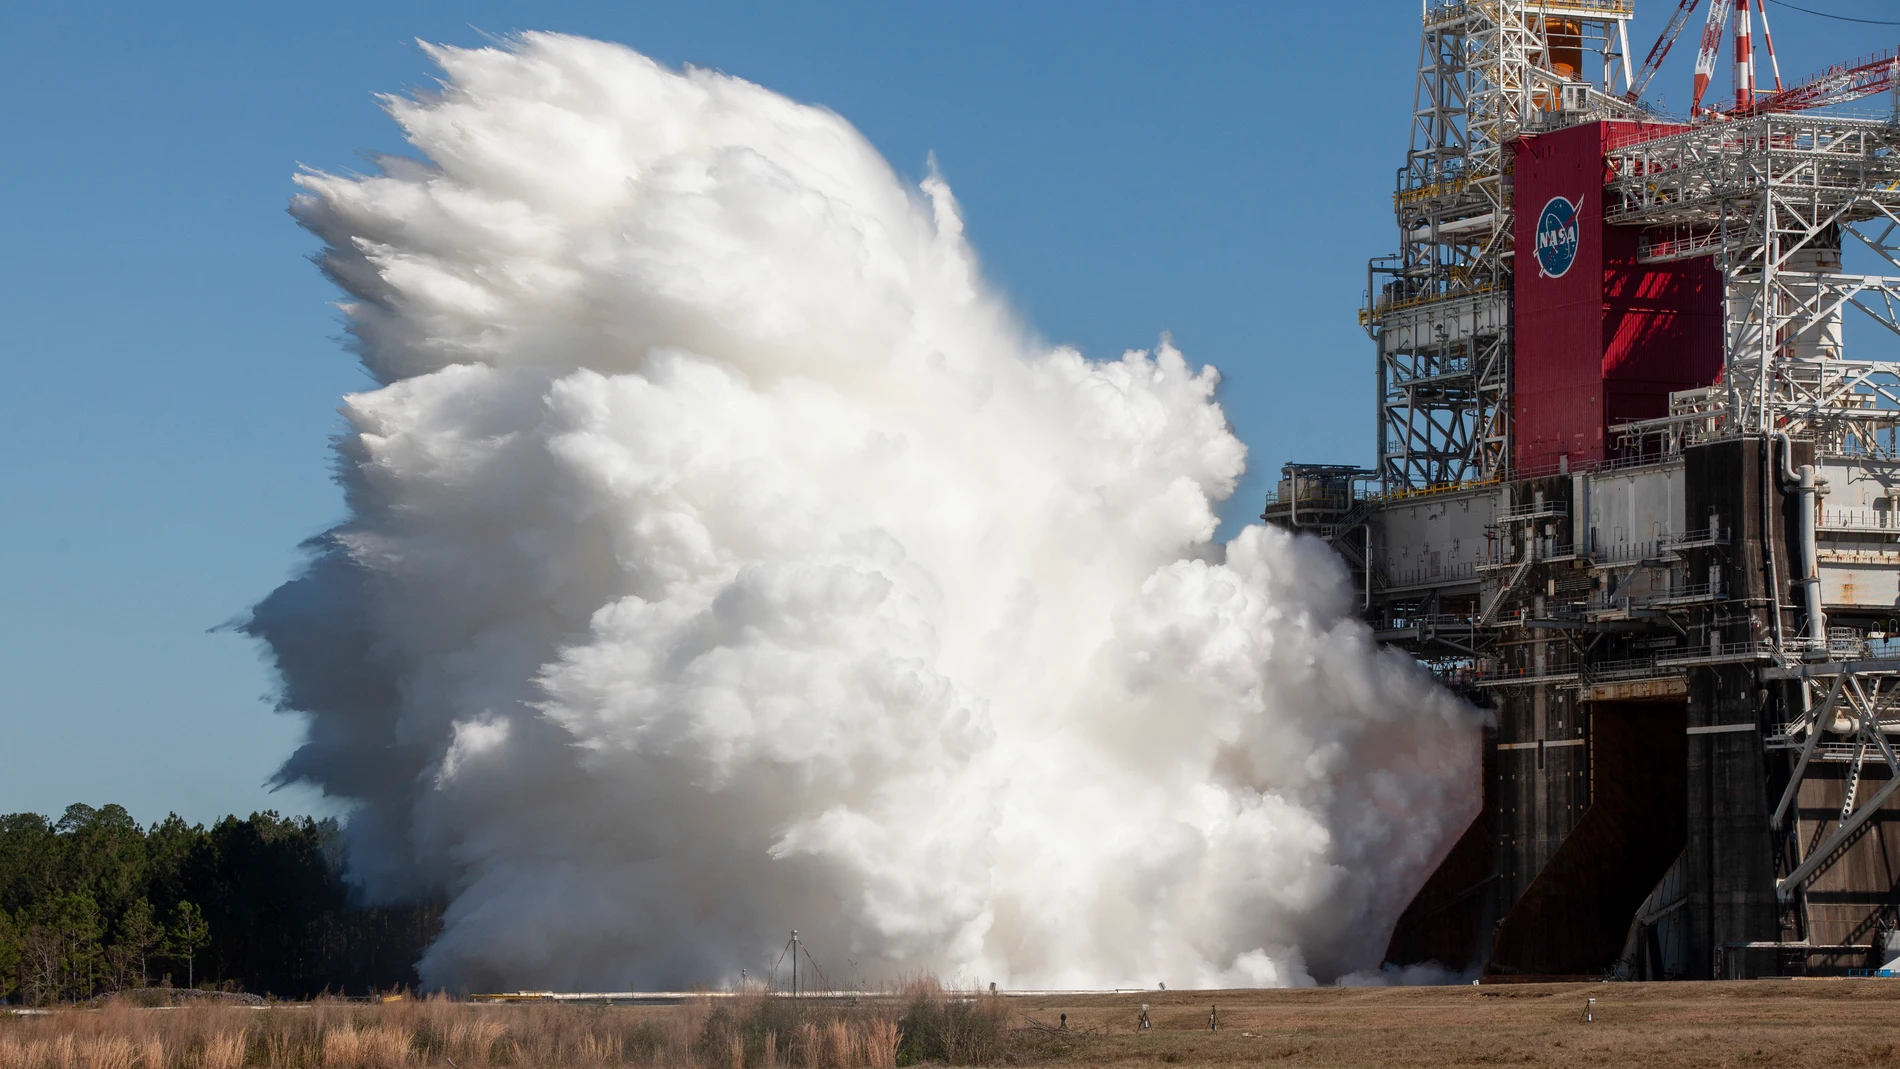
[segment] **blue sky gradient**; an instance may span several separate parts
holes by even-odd
[[[470,46],[515,29],[553,29],[620,41],[665,61],[715,67],[844,114],[906,175],[921,176],[932,152],[958,194],[991,278],[1045,337],[1106,358],[1170,332],[1189,358],[1222,369],[1226,411],[1251,449],[1252,474],[1226,512],[1229,528],[1256,515],[1268,478],[1285,459],[1369,462],[1373,411],[1370,346],[1355,322],[1367,259],[1394,243],[1388,197],[1406,139],[1417,39],[1413,5],[963,3],[959,5],[346,1],[315,8],[257,4],[17,3],[0,10],[0,204],[0,358],[9,413],[0,430],[7,470],[0,522],[0,812],[119,802],[148,822],[174,810],[195,821],[260,807],[322,812],[321,799],[264,786],[300,728],[270,708],[271,680],[250,641],[219,629],[298,568],[298,543],[342,517],[327,450],[339,394],[371,385],[337,344],[332,291],[305,259],[316,244],[284,214],[294,168],[362,169],[361,153],[405,148],[372,96],[430,82],[415,38]],[[1900,30],[1842,24],[1775,7],[1777,43],[1789,75],[1899,39]],[[1690,40],[1656,83],[1669,102],[1686,105]],[[1816,0],[1807,6],[1868,18],[1894,18],[1884,0]],[[1640,55],[1674,4],[1643,0],[1634,36]]]

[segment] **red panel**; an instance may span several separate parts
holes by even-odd
[[[1515,145],[1515,232],[1514,463],[1521,470],[1553,466],[1566,455],[1572,464],[1601,460],[1604,455],[1600,326],[1603,295],[1602,194],[1603,161],[1601,124],[1590,124],[1518,141]],[[1536,257],[1538,222],[1555,197],[1575,205],[1579,236],[1572,264],[1560,277],[1551,277]]]
[[[1651,267],[1636,264],[1636,231],[1605,226],[1603,216],[1604,150],[1608,144],[1674,132],[1675,127],[1599,122],[1522,140],[1514,144],[1515,262],[1513,462],[1521,472],[1552,468],[1565,460],[1577,467],[1603,460],[1615,446],[1606,433],[1607,425],[1666,413],[1669,392],[1713,383],[1721,366],[1721,279],[1706,259]],[[1553,275],[1537,255],[1539,220],[1558,197],[1576,207],[1577,247],[1568,267]]]
[[[1604,414],[1608,425],[1668,414],[1668,393],[1713,384],[1722,370],[1722,277],[1708,258],[1647,266],[1636,263],[1637,231],[1613,226],[1605,232],[1606,263],[1602,328],[1603,372],[1609,400]]]

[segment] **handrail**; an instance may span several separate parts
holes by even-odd
[[[1497,514],[1498,520],[1518,520],[1554,516],[1559,517],[1569,515],[1567,502],[1551,499],[1552,500],[1526,502],[1506,509]]]
[[[1577,547],[1569,543],[1555,544],[1545,549],[1538,539],[1538,544],[1534,545],[1527,557],[1501,554],[1489,554],[1479,563],[1479,567],[1492,570],[1518,565],[1527,559],[1533,563],[1570,560],[1577,556]]]
[[[1580,15],[1584,17],[1629,17],[1633,15],[1633,0],[1546,0],[1536,6],[1536,13],[1547,16]],[[1433,25],[1458,19],[1471,6],[1468,0],[1440,0],[1439,3],[1428,5],[1422,13],[1422,24]]]
[[[1461,174],[1455,177],[1424,185],[1401,189],[1392,194],[1395,211],[1409,205],[1431,200],[1443,196],[1462,192],[1479,175],[1473,174]]]
[[[1456,582],[1474,577],[1477,571],[1477,561],[1443,563],[1434,570],[1429,564],[1417,565],[1400,572],[1388,573],[1386,579],[1388,589],[1418,586],[1427,584]]]
[[[1679,675],[1682,670],[1659,664],[1655,656],[1598,662],[1583,666],[1582,677],[1586,683],[1624,681],[1651,678],[1665,678]]]
[[[1427,294],[1396,300],[1385,298],[1374,300],[1369,307],[1362,307],[1359,311],[1359,321],[1362,326],[1368,325],[1389,313],[1466,298],[1483,296],[1504,291],[1505,287],[1501,283],[1492,282],[1454,292],[1444,292]]]
[[[1821,509],[1817,517],[1817,528],[1846,530],[1893,531],[1900,534],[1900,514],[1885,510],[1861,509]]]
[[[1297,503],[1302,504],[1325,501],[1339,501],[1348,504],[1363,499],[1364,495],[1356,494],[1350,491],[1305,491],[1282,495],[1276,490],[1266,492],[1266,504]]]
[[[1665,536],[1661,546],[1670,549],[1692,548],[1702,546],[1725,545],[1729,542],[1728,536],[1718,527],[1712,526],[1697,530],[1685,532],[1672,536]]]

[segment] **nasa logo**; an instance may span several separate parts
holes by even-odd
[[[1535,256],[1544,276],[1552,278],[1562,277],[1574,263],[1579,244],[1580,230],[1577,218],[1581,200],[1575,204],[1560,196],[1551,199],[1543,208],[1539,218],[1536,234]]]

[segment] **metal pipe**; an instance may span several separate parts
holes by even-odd
[[[1492,225],[1496,217],[1496,213],[1484,213],[1484,214],[1444,224],[1439,224],[1436,228],[1436,235],[1441,237],[1462,232],[1481,229]],[[1408,238],[1413,241],[1426,241],[1434,238],[1434,227],[1429,224],[1411,229],[1408,233]]]
[[[1770,616],[1775,650],[1779,653],[1785,646],[1779,579],[1774,550],[1775,511],[1773,507],[1775,482],[1772,439],[1764,437],[1761,441],[1762,508],[1763,535],[1761,540],[1767,577],[1766,589],[1770,600]]]
[[[1803,735],[1810,732],[1843,735],[1856,734],[1859,730],[1859,722],[1853,717],[1843,712],[1833,712],[1820,716],[1813,716],[1810,723],[1798,723],[1792,727],[1790,733],[1794,735]],[[1900,722],[1874,722],[1870,727],[1877,728],[1880,734],[1887,736],[1900,736]]]
[[[1780,474],[1784,488],[1795,487],[1799,494],[1799,510],[1798,531],[1804,606],[1808,615],[1807,637],[1825,649],[1826,637],[1826,619],[1822,607],[1822,597],[1816,540],[1816,497],[1827,480],[1818,476],[1813,465],[1802,465],[1798,470],[1792,466],[1792,443],[1786,432],[1776,431],[1772,437],[1781,444]]]
[[[1619,20],[1616,24],[1619,36],[1620,57],[1624,81],[1625,97],[1629,98],[1633,90],[1633,84],[1634,76],[1631,59],[1627,22]],[[1606,88],[1610,80],[1606,77]]]

